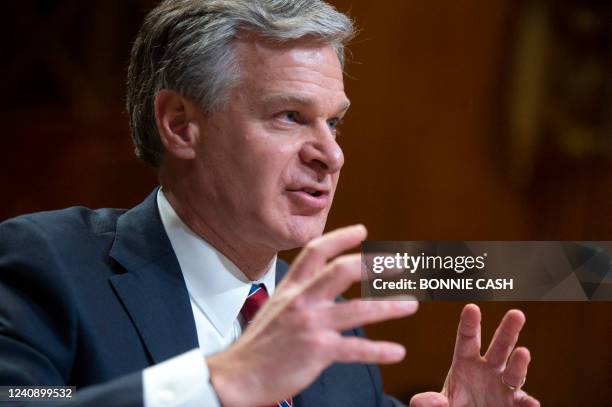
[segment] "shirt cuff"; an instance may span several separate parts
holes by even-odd
[[[144,407],[179,407],[203,406],[220,407],[220,403],[210,381],[209,371],[204,357],[199,348],[196,348],[158,364],[147,368],[143,370],[143,391]]]

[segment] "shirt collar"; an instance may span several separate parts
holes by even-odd
[[[219,333],[225,337],[231,334],[234,322],[237,318],[247,296],[252,283],[263,283],[269,295],[273,295],[275,288],[275,282],[276,256],[272,259],[265,274],[258,281],[250,281],[239,269],[236,265],[211,245],[193,232],[189,227],[182,222],[160,188],[157,195],[157,204],[163,225],[178,260],[190,297],[202,311]]]

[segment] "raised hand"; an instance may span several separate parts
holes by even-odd
[[[393,363],[402,360],[406,350],[400,345],[392,342],[374,341],[356,337],[344,337],[339,332],[362,325],[413,314],[419,304],[415,301],[363,301],[359,299],[336,303],[334,299],[361,278],[361,255],[336,256],[360,243],[366,236],[365,228],[359,225],[337,230],[312,241],[304,248],[275,292],[258,313],[254,321],[239,339],[227,350],[206,358],[212,383],[222,404],[228,406],[248,406],[269,404],[293,396],[306,387],[327,367],[335,362]]]
[[[430,392],[418,394],[411,399],[410,407],[458,407],[462,406],[479,407],[538,407],[541,403],[520,389],[525,382],[530,355],[527,348],[515,347],[521,330],[525,322],[525,315],[519,310],[509,310],[500,323],[485,355],[481,357],[481,312],[475,304],[469,304],[463,309],[458,329],[452,365],[448,373],[443,389],[440,393]]]

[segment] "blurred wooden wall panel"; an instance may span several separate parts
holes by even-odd
[[[370,239],[399,240],[449,239],[471,240],[612,239],[611,192],[612,171],[608,163],[574,163],[561,173],[552,170],[554,162],[543,155],[530,188],[517,188],[504,173],[504,120],[504,93],[513,28],[521,1],[502,0],[426,1],[387,0],[383,2],[337,0],[332,3],[353,15],[362,31],[352,45],[346,80],[347,93],[353,104],[339,138],[347,158],[328,228],[361,221],[369,227]],[[26,212],[74,205],[129,207],[140,201],[156,184],[155,174],[134,158],[123,103],[125,72],[130,44],[143,16],[155,1],[93,0],[86,3],[70,0],[15,3],[10,14],[15,16],[4,35],[9,40],[2,69],[0,120],[5,131],[1,140],[4,157],[0,178],[4,191],[0,206],[0,220]],[[521,307],[529,318],[521,344],[531,347],[534,359],[526,386],[548,406],[601,405],[612,398],[612,346],[612,307],[608,304],[480,303],[484,313],[483,343],[487,343],[499,318],[509,307]],[[409,349],[405,362],[382,368],[386,389],[399,397],[416,390],[439,390],[450,362],[458,316],[463,303],[426,303],[415,317],[369,327],[368,332],[373,338],[396,338]]]

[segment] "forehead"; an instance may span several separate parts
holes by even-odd
[[[242,80],[242,85],[254,87],[259,91],[269,90],[271,91],[292,89],[309,93],[324,93],[328,95],[334,94],[338,97],[344,97],[343,75],[341,66],[335,51],[330,45],[307,39],[296,40],[281,44],[273,43],[259,39],[252,37],[237,40],[234,46],[234,52],[239,61]]]

